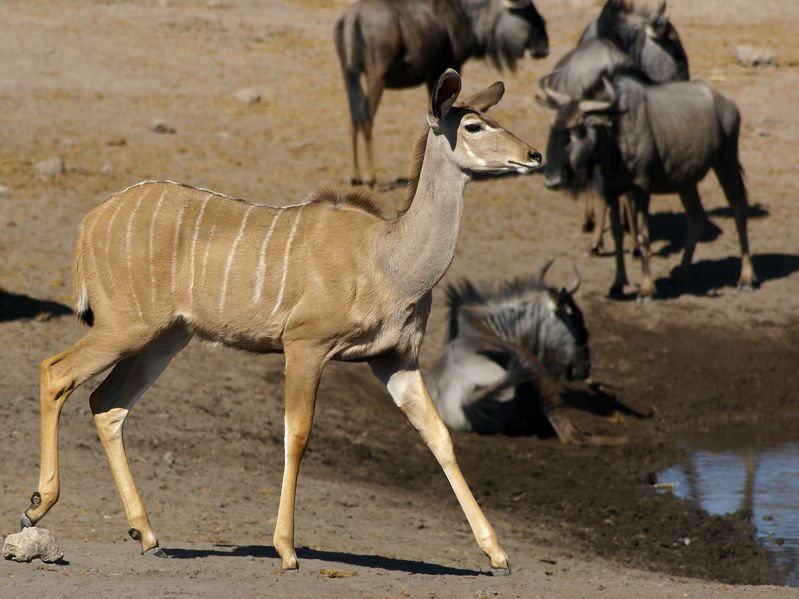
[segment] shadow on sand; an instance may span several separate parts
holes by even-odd
[[[462,576],[474,576],[491,575],[486,572],[442,566],[419,561],[390,558],[374,555],[361,555],[343,552],[325,551],[300,546],[296,551],[298,559],[302,561],[314,560],[339,563],[354,566],[404,572],[411,574]],[[276,550],[271,546],[250,545],[246,546],[224,545],[217,545],[212,549],[196,549],[174,548],[163,549],[170,558],[183,559],[195,559],[215,556],[230,557],[248,557],[280,559]]]
[[[23,294],[17,294],[0,289],[0,322],[6,322],[19,319],[37,318],[46,319],[73,313],[71,308],[61,303],[47,300],[39,300]]]

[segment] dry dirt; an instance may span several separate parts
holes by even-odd
[[[664,294],[649,305],[605,299],[613,274],[612,258],[586,256],[587,238],[580,230],[582,207],[533,176],[477,181],[467,187],[462,239],[446,283],[467,276],[482,280],[525,275],[559,255],[551,280],[567,282],[572,259],[584,277],[578,296],[591,334],[594,385],[570,384],[569,402],[576,425],[587,434],[628,436],[627,444],[611,447],[564,447],[553,436],[519,437],[453,435],[461,466],[512,560],[512,577],[492,578],[441,471],[423,445],[364,366],[332,364],[323,377],[314,433],[301,473],[297,509],[298,574],[282,574],[271,542],[282,464],[282,359],[193,344],[182,353],[137,406],[125,432],[133,471],[169,560],[140,557],[127,526],[88,408],[89,383],[68,402],[61,421],[62,500],[41,523],[64,544],[66,564],[0,562],[0,595],[122,596],[415,597],[797,597],[799,591],[773,585],[780,577],[743,514],[712,518],[687,502],[654,491],[653,472],[682,459],[682,436],[757,426],[767,438],[797,439],[799,416],[796,387],[799,329],[799,171],[797,167],[799,84],[799,5],[793,0],[669,0],[669,13],[688,51],[693,76],[707,80],[738,103],[743,119],[740,152],[753,205],[749,234],[761,288],[750,294],[736,291],[738,249],[732,218],[712,175],[700,187],[711,221],[686,288],[667,288],[664,283],[682,250],[685,220],[675,196],[653,201],[653,270]],[[7,0],[0,5],[0,183],[11,191],[0,199],[0,432],[4,441],[0,472],[0,534],[13,533],[38,479],[38,362],[76,341],[83,331],[71,314],[71,260],[78,223],[90,209],[112,193],[143,179],[171,179],[273,204],[297,203],[319,186],[345,186],[349,171],[347,105],[331,39],[333,22],[347,4],[344,0],[101,1]],[[535,0],[548,22],[552,55],[502,75],[478,60],[464,66],[465,94],[503,77],[508,89],[494,116],[542,150],[550,116],[535,103],[536,79],[570,48],[601,3],[594,1]],[[386,92],[375,126],[378,177],[388,182],[407,175],[411,146],[424,122],[425,91]],[[425,366],[441,351],[446,308],[438,286],[422,357]],[[780,66],[750,70],[735,63],[733,48],[746,42],[774,50]],[[37,175],[37,162],[60,156],[66,172],[48,180]],[[259,91],[261,102],[246,105],[234,97],[241,87]],[[149,130],[154,118],[173,125],[172,135]],[[381,194],[391,203],[403,193],[386,185]],[[641,271],[629,265],[633,282]]]

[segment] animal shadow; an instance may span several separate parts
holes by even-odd
[[[46,300],[39,300],[23,294],[18,294],[0,289],[0,322],[6,322],[19,319],[38,318],[46,320],[50,318],[68,314],[72,314],[72,309],[62,303]]]
[[[375,555],[365,555],[314,549],[299,546],[296,550],[298,560],[305,561],[313,560],[339,563],[353,566],[416,574],[458,576],[472,576],[489,575],[485,572],[444,566],[419,561],[391,558]],[[163,549],[170,558],[181,559],[189,559],[204,558],[216,556],[229,557],[248,557],[280,559],[276,550],[271,546],[251,545],[247,546],[225,545],[215,545],[213,549],[175,548]]]
[[[599,417],[609,417],[618,413],[638,419],[646,419],[654,416],[654,412],[643,413],[628,406],[617,399],[614,395],[607,391],[608,386],[598,383],[574,385],[565,386],[563,396],[564,403],[571,409],[587,412]]]
[[[718,290],[725,287],[735,287],[740,273],[740,258],[736,256],[731,256],[720,260],[702,260],[694,263],[690,268],[687,280],[683,283],[679,284],[669,277],[661,278],[656,281],[658,299],[674,299],[686,294],[711,297],[719,296]],[[752,262],[760,284],[770,280],[784,278],[799,270],[799,255],[771,253],[773,254],[759,254],[752,257]],[[672,275],[678,271],[676,266],[672,271]]]

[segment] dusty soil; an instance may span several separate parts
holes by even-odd
[[[694,76],[707,80],[739,103],[743,118],[740,152],[753,206],[749,232],[761,288],[751,294],[735,291],[739,255],[733,221],[712,175],[700,189],[711,219],[686,288],[670,288],[665,283],[682,250],[685,220],[675,196],[653,201],[653,266],[662,296],[648,305],[607,300],[613,259],[587,257],[581,205],[544,188],[537,176],[473,182],[467,189],[463,236],[446,281],[524,276],[559,255],[551,279],[567,281],[572,259],[584,277],[578,296],[591,334],[593,384],[570,384],[568,400],[576,425],[587,434],[628,437],[625,444],[609,447],[564,447],[553,437],[453,436],[462,469],[511,557],[513,576],[492,579],[444,478],[427,450],[364,366],[332,364],[323,377],[313,438],[301,473],[297,511],[300,572],[284,576],[271,543],[282,467],[282,358],[191,344],[138,404],[125,432],[133,470],[162,544],[174,560],[139,557],[93,426],[86,396],[96,380],[76,392],[61,417],[62,500],[41,523],[64,544],[65,565],[0,563],[0,595],[127,596],[133,591],[157,596],[384,597],[789,597],[799,592],[775,585],[781,578],[743,513],[717,518],[652,487],[654,472],[683,458],[683,437],[758,426],[766,438],[795,439],[799,430],[796,371],[799,360],[799,235],[796,107],[799,103],[799,6],[795,1],[671,0],[669,13],[682,34]],[[11,191],[0,199],[0,431],[5,442],[0,473],[0,534],[13,533],[38,479],[38,363],[78,339],[83,330],[71,315],[71,260],[78,225],[85,213],[111,193],[144,179],[170,179],[275,204],[295,203],[320,186],[345,186],[349,165],[346,101],[331,38],[332,23],[347,4],[342,0],[58,2],[6,1],[0,7],[0,183]],[[502,77],[509,89],[495,116],[542,150],[550,117],[535,103],[536,79],[570,48],[601,2],[536,0],[548,22],[552,51],[545,61],[526,60],[516,73],[500,75],[478,60],[464,67],[466,94]],[[386,92],[375,126],[378,174],[385,183],[407,175],[411,146],[424,122],[425,91]],[[421,358],[429,366],[442,348],[445,308],[439,286]],[[750,70],[735,63],[732,48],[746,42],[774,50],[780,66]],[[66,170],[53,178],[40,177],[35,164],[59,156]],[[261,102],[246,105],[234,97],[241,87],[259,91]],[[172,135],[149,130],[154,118],[174,126]],[[392,203],[403,191],[384,184],[381,194]],[[641,271],[628,261],[632,281]]]

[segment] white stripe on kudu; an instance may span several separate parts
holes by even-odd
[[[195,265],[196,247],[203,216],[206,206],[213,195],[209,193],[205,198],[202,204],[195,224],[190,253],[190,281],[188,289],[188,300],[190,307],[193,303],[193,292],[195,281]]]
[[[177,254],[178,250],[178,243],[182,227],[183,217],[186,205],[185,199],[181,204],[175,226],[173,238],[173,249],[171,267],[171,274],[170,293],[174,295],[176,291],[176,279],[178,260]]]
[[[149,237],[149,267],[151,286],[151,300],[154,305],[156,301],[156,291],[157,287],[156,283],[154,265],[154,232],[158,213],[167,191],[165,188],[161,194],[156,205],[151,219]]]
[[[289,254],[293,239],[295,235],[299,219],[302,212],[303,204],[297,210],[297,214],[288,238],[286,244],[283,260],[283,268],[280,287],[275,306],[269,315],[269,319],[276,313],[282,301],[286,282]]]
[[[223,313],[229,274],[237,247],[242,237],[248,218],[255,205],[249,205],[243,219],[237,235],[232,244],[227,260],[221,288],[219,308],[221,314]]]
[[[253,303],[257,303],[260,298],[265,280],[266,264],[266,253],[269,242],[279,218],[284,211],[284,207],[277,210],[277,211],[261,245],[259,263],[256,272],[256,281],[253,299]]]
[[[138,199],[134,208],[131,212],[127,222],[125,238],[126,254],[128,273],[128,280],[131,291],[131,295],[137,312],[140,318],[143,316],[142,310],[135,290],[133,274],[133,264],[131,248],[131,242],[134,218],[140,208],[145,195],[143,193]]]

